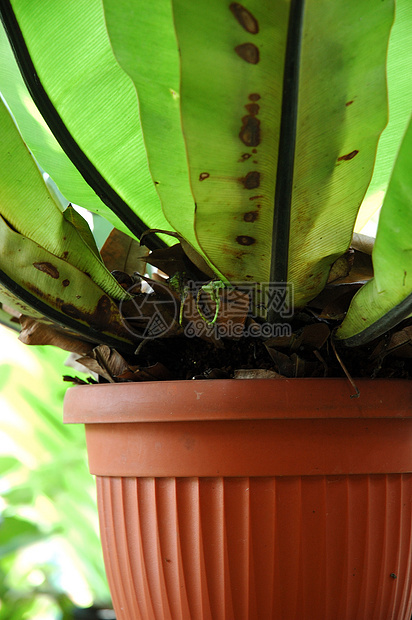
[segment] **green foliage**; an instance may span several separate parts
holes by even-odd
[[[104,572],[98,530],[94,482],[88,471],[86,460],[84,432],[81,427],[63,425],[61,421],[62,400],[65,391],[60,378],[68,370],[62,365],[67,355],[51,347],[30,349],[15,341],[14,335],[1,326],[0,379],[1,434],[0,478],[0,620],[69,618],[68,611],[74,606],[67,593],[78,598],[77,602],[90,604],[93,600],[103,602],[110,600]]]
[[[382,209],[377,237],[372,256],[374,268],[374,278],[361,288],[352,301],[347,317],[337,331],[337,336],[355,345],[367,341],[371,331],[375,337],[384,333],[388,328],[406,318],[410,315],[412,302],[412,257],[411,234],[412,196],[412,119],[402,143]]]
[[[404,45],[412,29],[412,11],[408,0],[348,0],[345,5],[327,0],[249,0],[246,5],[215,0],[159,0],[150,12],[143,0],[84,0],[80,2],[8,0],[1,6],[1,16],[27,86],[23,86],[5,39],[0,40],[0,57],[7,65],[0,85],[24,139],[39,165],[50,175],[65,198],[106,217],[120,229],[139,238],[147,228],[158,232],[144,238],[155,249],[165,244],[161,231],[171,228],[179,234],[196,267],[204,259],[206,280],[210,267],[216,279],[232,286],[240,282],[288,282],[294,284],[295,310],[301,310],[325,288],[332,267],[349,249],[357,215],[366,193],[367,209],[386,191],[410,107],[407,79],[411,66],[410,46]],[[40,245],[78,268],[118,302],[125,293],[103,268],[87,230],[65,214],[60,230],[46,214],[51,197],[38,185],[31,201],[24,192],[23,168],[34,170],[34,161],[26,154],[21,166],[13,165],[13,153],[26,151],[8,121],[11,158],[2,155],[5,191],[0,214],[21,234],[33,239],[40,230]],[[353,334],[369,341],[410,314],[412,286],[406,277],[400,299],[396,283],[378,313],[367,324],[354,302],[339,336],[348,345],[354,344]],[[29,276],[19,281],[21,266],[0,276],[4,300],[17,295],[29,306],[33,300],[27,295]],[[394,201],[386,199],[384,230],[377,239],[391,238],[395,230],[389,220],[396,217]],[[50,279],[37,275],[38,289],[55,300],[60,299]],[[373,258],[376,265],[391,244],[381,240]],[[68,317],[44,312],[40,313],[69,326]],[[411,222],[411,206],[403,201],[404,220]],[[70,247],[68,251],[54,242],[60,235]],[[410,256],[410,242],[405,242],[401,257]],[[64,226],[78,232],[71,238],[65,234]],[[81,301],[71,300],[70,306],[82,310]],[[407,170],[399,166],[398,185]],[[42,116],[32,114],[35,103]],[[402,263],[403,272],[409,273],[409,264]],[[104,334],[114,338],[113,328]],[[371,284],[363,295],[370,296]]]

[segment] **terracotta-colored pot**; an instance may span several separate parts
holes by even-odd
[[[90,469],[96,476],[102,542],[108,579],[118,620],[410,620],[412,607],[412,383],[399,380],[359,380],[360,398],[351,398],[351,385],[344,379],[287,379],[283,380],[224,380],[113,384],[74,387],[66,393],[65,422],[85,422]]]

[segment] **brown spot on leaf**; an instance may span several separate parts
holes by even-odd
[[[261,96],[257,93],[253,93],[248,96],[250,97],[248,97],[250,101],[255,101],[253,102],[260,100]]]
[[[259,195],[251,197],[250,196],[249,200],[255,200],[265,197],[262,195]]]
[[[235,47],[235,51],[242,59],[251,64],[258,64],[260,59],[259,50],[257,46],[252,43],[245,43],[239,45]]]
[[[65,287],[67,287],[70,283],[71,282],[67,279],[66,279],[62,281],[62,285]]]
[[[245,161],[251,157],[251,154],[247,153],[243,153],[238,161],[240,162]]]
[[[256,171],[251,171],[245,176],[247,177],[242,178],[241,181],[246,189],[253,189],[259,187],[260,183],[260,173]]]
[[[353,159],[359,152],[358,150],[354,150],[348,154],[338,157],[338,161],[340,161],[345,160],[345,161]]]
[[[237,237],[236,236],[236,241],[241,245],[248,246],[252,245],[257,241],[253,237],[245,235],[241,235]]]
[[[83,318],[87,314],[82,312],[72,304],[70,304],[64,303],[66,304],[62,304],[61,309],[64,313],[73,318],[87,320]]]
[[[100,331],[105,329],[110,322],[111,306],[111,302],[109,296],[103,295],[99,300],[95,311],[91,313],[84,312],[72,304],[63,303],[61,307],[62,312],[75,319],[84,321],[92,327]]]
[[[259,212],[256,210],[257,211],[252,211],[244,213],[243,219],[247,222],[253,222],[257,220],[259,216]]]
[[[252,149],[252,153],[256,154],[257,153],[257,149],[253,148],[255,149]]]
[[[62,258],[65,260],[67,259],[69,251],[68,253],[68,251],[64,251],[62,254]]]
[[[45,273],[55,279],[59,279],[59,272],[55,266],[48,262],[42,262],[38,263],[33,263],[33,266],[37,269]]]
[[[353,104],[353,102],[355,101],[351,100],[349,101],[344,105],[348,106],[352,104]]]
[[[46,295],[37,287],[28,282],[26,284],[26,288],[27,288],[38,297],[42,299],[43,297],[44,299]]]
[[[258,114],[260,109],[260,107],[257,103],[246,104],[245,107],[250,115],[254,116]],[[254,148],[252,152],[256,152],[256,148],[255,150]]]
[[[259,27],[258,22],[251,12],[239,3],[233,1],[229,6],[229,8],[241,26],[248,32],[252,34],[257,34],[259,31]]]
[[[199,181],[203,181],[211,176],[210,175],[210,174],[206,172],[202,172],[199,176]]]
[[[239,137],[244,144],[249,147],[256,146],[260,145],[260,122],[255,116],[249,115],[242,118],[243,125],[239,133]]]

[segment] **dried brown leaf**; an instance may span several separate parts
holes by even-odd
[[[319,296],[310,303],[310,307],[319,309],[320,312],[317,318],[329,320],[339,320],[343,319],[348,309],[352,299],[356,292],[361,288],[362,284],[357,282],[355,283],[332,285],[326,287]]]
[[[105,264],[109,271],[116,271],[124,272],[130,275],[136,272],[144,274],[146,270],[146,259],[149,253],[149,249],[145,246],[140,245],[140,242],[130,237],[126,234],[116,229],[113,229],[102,248],[100,253]]]
[[[370,357],[371,361],[378,359],[382,360],[389,355],[396,357],[407,358],[412,358],[412,326],[405,326],[404,328],[393,333],[389,341],[385,338],[380,339]]]
[[[185,260],[186,256],[179,242],[169,248],[153,250],[148,257],[147,262],[151,265],[159,269],[170,277],[177,273],[181,273],[185,272],[186,268]]]
[[[63,377],[62,377],[64,382],[69,382],[73,383],[77,385],[86,385],[89,383],[88,382],[83,380],[78,377],[75,376],[63,375]]]
[[[295,377],[295,368],[293,362],[289,356],[277,350],[276,348],[266,345],[268,352],[276,367],[278,372],[282,375],[288,377]]]
[[[164,365],[158,362],[150,367],[130,366],[121,374],[117,376],[117,380],[128,381],[156,381],[169,380],[173,378],[169,370]]]
[[[293,345],[292,350],[295,350],[301,346],[311,349],[320,349],[327,341],[330,335],[330,328],[324,323],[313,323],[305,326]]]
[[[113,378],[107,370],[96,361],[93,357],[85,356],[76,360],[90,371],[97,374],[104,378],[111,383],[115,382]]]
[[[279,336],[273,337],[265,341],[265,345],[267,348],[271,348],[278,349],[276,348],[285,349],[292,349],[295,341],[297,337],[293,332],[292,334],[285,336]]]
[[[351,247],[358,251],[368,255],[372,255],[372,253],[375,241],[375,238],[373,237],[358,233],[354,233],[352,238]]]
[[[290,356],[290,360],[293,365],[293,377],[297,378],[297,377],[301,378],[306,376],[310,376],[311,372],[307,367],[309,364],[295,353]]]
[[[20,320],[22,328],[18,339],[24,343],[30,345],[51,345],[56,346],[64,350],[83,355],[89,355],[93,349],[94,345],[88,342],[83,341],[76,336],[66,330],[55,325],[48,325],[26,316],[21,315]]]
[[[196,268],[199,271],[206,276],[210,278],[214,278],[215,274],[211,268],[208,265],[204,258],[177,232],[168,231],[160,229],[151,229],[146,231],[141,237],[141,241],[144,237],[144,236],[152,233],[162,233],[178,239],[181,245],[184,252],[190,261]]]
[[[285,377],[274,371],[266,369],[240,369],[235,371],[234,376],[235,379],[280,379]]]
[[[117,376],[123,373],[129,368],[128,364],[122,356],[116,350],[112,349],[108,346],[103,344],[96,347],[87,355],[75,360],[80,363],[92,371],[102,376],[110,382],[114,382]]]
[[[337,259],[332,265],[329,274],[327,282],[328,284],[342,278],[346,277],[350,273],[354,258],[354,250],[350,249],[346,253]]]

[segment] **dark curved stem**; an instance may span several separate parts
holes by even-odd
[[[291,0],[284,70],[282,104],[276,181],[270,276],[270,281],[273,285],[287,282],[290,227],[293,185],[298,107],[300,61],[304,11],[304,0]],[[272,308],[268,308],[268,322],[274,323],[279,320],[279,314]]]

